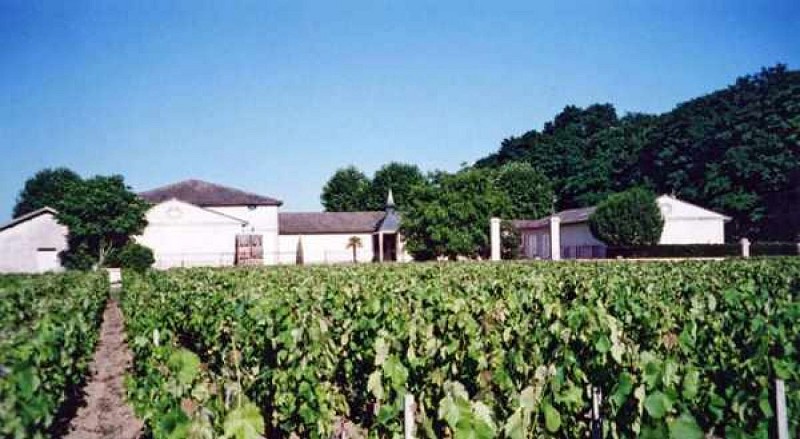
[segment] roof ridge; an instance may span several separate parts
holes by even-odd
[[[237,187],[228,186],[195,178],[183,180],[138,193],[138,195],[148,201],[157,203],[172,198],[176,198],[200,206],[233,206],[256,205],[272,205],[281,206],[283,202],[275,198],[244,190]]]
[[[59,212],[57,210],[48,206],[43,207],[35,210],[18,216],[3,224],[0,224],[0,231],[2,231],[23,222],[36,217],[45,213],[50,213],[55,215]]]

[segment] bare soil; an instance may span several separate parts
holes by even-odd
[[[143,425],[142,421],[137,419],[132,409],[125,400],[124,376],[132,361],[132,355],[126,344],[123,317],[116,300],[112,299],[108,303],[104,313],[97,350],[90,366],[91,375],[83,391],[85,405],[79,408],[76,415],[70,423],[68,432],[64,437],[70,439],[135,439],[141,437]]]

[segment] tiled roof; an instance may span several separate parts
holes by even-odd
[[[382,211],[368,211],[366,212],[314,212],[292,213],[279,213],[279,233],[283,235],[290,234],[314,234],[337,233],[370,233],[375,232],[386,214]]]
[[[176,199],[202,207],[211,206],[246,206],[250,205],[279,206],[283,203],[276,199],[247,192],[241,190],[199,180],[192,179],[183,181],[151,190],[140,193],[139,196],[150,203],[159,203],[172,199]]]

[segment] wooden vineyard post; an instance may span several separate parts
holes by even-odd
[[[404,402],[404,439],[413,439],[415,436],[415,407],[414,396],[409,393],[405,395]]]
[[[592,404],[591,439],[602,439],[602,422],[600,409],[602,397],[602,392],[600,388],[592,386]]]
[[[777,420],[778,439],[790,439],[788,424],[788,417],[785,392],[785,384],[783,380],[777,379],[775,381],[776,408]]]

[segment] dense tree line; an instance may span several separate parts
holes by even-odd
[[[339,169],[324,188],[322,198],[326,210],[378,210],[390,187],[396,195],[410,249],[420,257],[482,256],[486,252],[487,238],[486,222],[491,215],[512,218],[540,218],[555,210],[596,205],[614,194],[638,187],[657,193],[667,193],[733,217],[727,228],[728,239],[795,240],[800,232],[800,214],[796,208],[800,200],[800,71],[790,71],[782,64],[738,79],[733,85],[681,104],[661,115],[630,113],[620,117],[612,104],[596,104],[583,108],[567,106],[541,129],[503,140],[497,152],[454,174],[437,172],[424,176],[415,165],[388,163],[370,179],[354,167]]]
[[[668,193],[734,217],[728,228],[729,240],[744,236],[760,239],[783,240],[795,239],[800,231],[800,214],[786,206],[797,203],[800,195],[800,71],[790,71],[782,64],[742,78],[729,87],[678,105],[674,110],[660,115],[629,114],[619,118],[612,104],[597,104],[582,108],[568,106],[540,131],[535,130],[504,140],[497,152],[476,162],[477,168],[495,168],[510,162],[528,162],[551,179],[558,209],[595,205],[611,194],[636,186],[644,186],[658,193]]]

